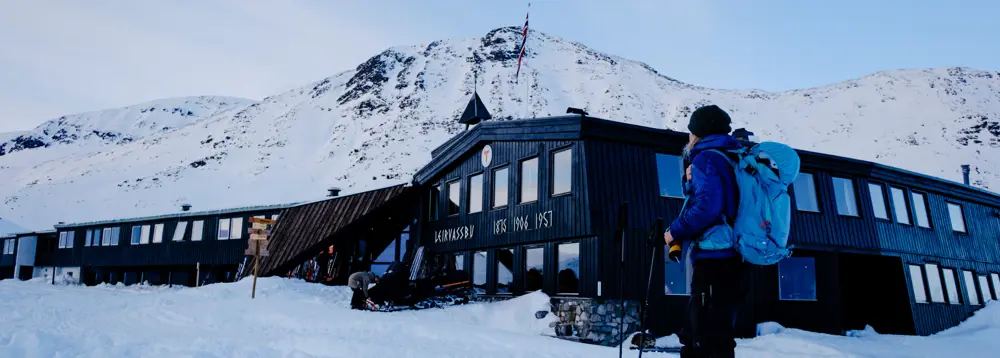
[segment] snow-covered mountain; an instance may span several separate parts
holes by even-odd
[[[389,48],[353,69],[256,102],[235,99],[215,100],[190,116],[151,119],[147,104],[49,122],[32,132],[51,147],[12,151],[0,157],[0,214],[35,229],[49,227],[54,223],[173,212],[184,201],[193,204],[196,210],[316,199],[332,184],[353,192],[409,181],[411,174],[430,159],[430,150],[465,128],[455,122],[473,92],[473,71],[478,72],[478,91],[496,120],[564,114],[568,106],[585,108],[595,116],[647,126],[684,130],[688,114],[702,104],[716,103],[730,111],[737,125],[747,127],[763,139],[782,141],[799,148],[874,161],[961,182],[960,163],[972,164],[974,185],[984,188],[1000,185],[1000,73],[963,68],[918,69],[886,71],[824,87],[782,92],[713,89],[683,83],[663,75],[646,64],[596,51],[578,43],[532,30],[519,84],[514,79],[520,28],[506,26],[478,38],[436,41],[416,46]],[[62,146],[59,132],[77,135],[64,149],[45,156],[39,153]],[[155,113],[173,112],[173,106],[156,105]],[[122,133],[106,137],[94,132]]]

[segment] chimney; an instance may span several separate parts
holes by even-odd
[[[338,187],[332,187],[328,188],[328,197],[335,197],[339,195],[339,192],[342,190]]]
[[[970,185],[970,165],[966,164],[962,164],[961,167],[963,175],[963,180],[965,185],[968,186]]]
[[[183,209],[181,210],[186,212],[190,210],[192,206],[189,204],[182,204],[181,207]]]

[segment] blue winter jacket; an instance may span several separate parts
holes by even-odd
[[[687,206],[677,219],[670,225],[669,230],[675,241],[681,242],[682,247],[688,247],[688,241],[698,239],[705,230],[722,222],[724,214],[731,224],[736,217],[739,202],[738,189],[733,168],[726,158],[716,153],[704,153],[706,149],[730,150],[742,148],[742,144],[730,135],[710,135],[698,141],[690,151],[689,156],[691,164],[691,181],[686,184]],[[693,261],[704,258],[725,258],[739,255],[735,249],[712,251],[695,248],[691,255]]]

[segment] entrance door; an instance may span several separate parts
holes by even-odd
[[[897,257],[875,255],[840,253],[839,280],[841,287],[841,298],[844,330],[862,330],[869,324],[880,334],[906,334],[911,335],[915,333],[907,288],[901,259]]]
[[[33,275],[33,266],[21,266],[20,268],[18,280],[25,281],[32,279]]]

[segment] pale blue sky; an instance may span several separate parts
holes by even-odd
[[[164,97],[210,94],[259,98],[349,69],[387,47],[427,43],[436,39],[477,37],[496,27],[522,25],[527,1],[417,0],[351,1],[206,1],[184,0],[157,2],[52,0],[54,1],[0,1],[0,132],[30,129],[45,120],[76,112],[121,106]],[[963,66],[1000,71],[1000,0],[905,1],[737,0],[586,1],[540,0],[532,2],[531,28],[585,44],[597,50],[648,63],[661,73],[693,84],[719,88],[781,90],[821,86],[884,70],[921,67]]]

